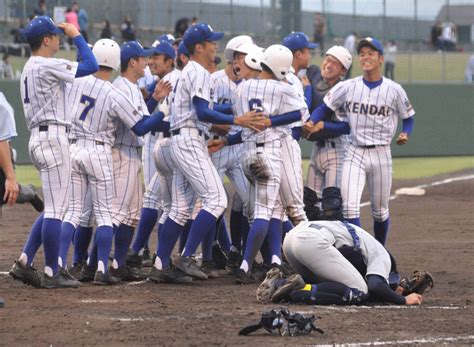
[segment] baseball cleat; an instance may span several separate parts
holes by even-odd
[[[83,282],[91,282],[94,280],[96,269],[95,267],[90,267],[86,265],[86,266],[83,267],[80,281]]]
[[[19,280],[26,284],[31,285],[38,288],[41,287],[41,276],[39,272],[32,266],[24,266],[20,261],[16,260],[8,274],[14,278],[14,279]]]
[[[212,259],[215,264],[217,270],[218,269],[225,269],[226,267],[227,262],[228,258],[227,257],[218,244],[217,244],[213,246],[212,251]]]
[[[131,249],[129,249],[127,253],[126,260],[126,265],[137,268],[141,268],[142,266],[143,260],[142,256],[137,253],[136,253]]]
[[[201,269],[197,264],[195,260],[191,257],[187,257],[182,256],[178,257],[175,263],[176,267],[177,267],[186,274],[193,277],[203,280],[209,279],[208,278],[208,277]]]
[[[67,278],[64,272],[65,271],[58,270],[55,275],[51,277],[45,274],[44,273],[41,285],[42,288],[50,289],[63,288],[76,288],[80,286],[81,284],[78,280]]]
[[[172,264],[168,268],[160,270],[153,266],[148,276],[148,280],[158,283],[172,283],[176,284],[189,283],[193,282],[193,278],[187,275],[179,269],[174,267]]]
[[[201,269],[208,277],[209,278],[218,278],[218,267],[215,263],[214,261],[205,261],[203,260],[202,262]]]
[[[131,267],[127,265],[124,265],[116,269],[112,267],[109,268],[109,271],[112,276],[118,278],[122,281],[127,282],[139,281],[143,279],[139,276],[139,275],[138,271],[134,268]]]
[[[286,298],[288,298],[293,291],[298,290],[304,288],[306,284],[300,274],[294,274],[287,279],[279,288],[277,288],[271,297],[271,301],[274,303],[277,303]]]
[[[30,188],[35,192],[35,194],[32,200],[30,200],[31,205],[34,207],[37,212],[43,212],[44,210],[44,202],[42,198],[39,195],[34,186],[30,184]]]
[[[154,255],[152,258],[149,248],[145,247],[143,251],[142,259],[143,259],[142,267],[152,267],[154,263]]]
[[[242,269],[239,268],[236,272],[235,277],[236,275],[236,283],[239,284],[248,284],[255,283],[256,281],[254,277],[249,273],[251,272],[246,272]]]
[[[97,285],[113,285],[120,284],[121,282],[120,278],[115,277],[110,274],[110,272],[104,273],[100,271],[96,271],[95,274],[93,283]]]
[[[72,267],[68,269],[69,273],[76,279],[80,281],[82,281],[83,273],[85,267],[87,267],[87,263],[86,261],[82,261],[82,262],[74,264],[73,265]]]
[[[242,257],[240,253],[232,250],[229,253],[228,260],[227,258],[226,268],[229,273],[234,274],[239,269],[240,265],[242,262]]]
[[[277,283],[276,283],[278,279],[282,279],[284,276],[283,272],[277,267],[273,267],[268,271],[264,280],[257,289],[256,293],[257,301],[262,302],[270,301],[271,297],[275,291],[277,287]]]
[[[69,268],[65,268],[59,267],[58,272],[60,272],[63,277],[69,280],[76,281],[78,281],[78,279],[72,275],[68,269]]]

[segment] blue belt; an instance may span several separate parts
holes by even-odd
[[[360,249],[360,240],[356,232],[354,227],[350,224],[346,222],[343,222],[350,234],[352,238],[354,243],[354,247],[356,250]]]

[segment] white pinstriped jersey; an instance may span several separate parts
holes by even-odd
[[[175,87],[174,93],[174,98],[171,109],[170,128],[172,130],[183,128],[196,128],[207,131],[208,126],[204,123],[198,120],[196,111],[193,105],[193,101],[194,95],[209,102],[209,109],[213,107],[212,89],[209,72],[202,66],[198,63],[190,60],[182,71],[181,77]]]
[[[113,82],[113,86],[114,86],[128,97],[136,108],[140,116],[147,116],[149,113],[141,92],[137,84],[132,83],[127,79],[119,75]],[[121,145],[135,147],[139,147],[143,146],[144,142],[143,138],[134,134],[121,120],[117,119],[116,124],[116,130],[114,146]]]
[[[289,72],[291,73],[287,74],[286,78],[288,82],[295,90],[298,95],[302,98],[303,102],[307,103],[306,102],[304,95],[304,87],[301,81],[298,76],[293,73]],[[299,122],[292,123],[290,126],[291,128],[296,127],[300,127],[303,125],[303,121],[297,121]]]
[[[161,103],[157,106],[159,110],[163,112],[165,115],[165,120],[169,120],[172,104],[175,94],[176,89],[175,88],[182,75],[182,71],[177,69],[174,69],[163,77],[163,81],[168,81],[171,83],[172,89],[171,91]]]
[[[39,57],[41,56],[32,56],[27,61],[22,71],[20,87],[23,106],[27,125],[29,130],[40,125],[53,124],[71,126],[70,112],[66,97],[66,83],[73,83],[78,65],[78,63],[62,59]]]
[[[398,117],[405,119],[414,115],[415,113],[404,89],[397,83],[389,79],[384,78],[381,84],[371,90],[364,82],[362,76],[359,77],[338,83],[325,96],[324,101],[329,108],[333,110],[339,110],[345,113],[351,129],[350,140],[352,144],[360,146],[379,145],[389,145],[397,129]]]
[[[241,114],[262,106],[264,114],[268,117],[279,115],[295,111],[301,111],[302,118],[307,117],[308,111],[307,107],[304,101],[289,84],[275,80],[267,79],[250,79],[240,83],[237,89],[237,94],[235,106],[235,114]],[[261,132],[257,133],[252,130],[247,128],[243,128],[242,133],[242,137],[243,141],[255,141],[259,143],[271,141],[282,138],[291,134],[291,128],[287,125],[284,126],[270,127]]]
[[[130,99],[108,81],[101,80],[92,75],[76,79],[70,92],[69,96],[72,118],[71,138],[83,138],[101,141],[113,145],[115,138],[115,131],[116,127],[115,120],[118,118],[127,128],[131,128],[142,118],[142,114],[138,111]]]
[[[211,76],[211,81],[213,88],[213,99],[215,103],[220,104],[227,103],[231,103],[233,98],[235,100],[235,95],[238,85],[236,82],[231,80],[226,73],[225,70],[220,70],[215,72]],[[241,130],[241,126],[232,125],[229,134],[233,134]]]

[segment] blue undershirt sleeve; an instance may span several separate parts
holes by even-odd
[[[402,126],[402,132],[406,133],[409,135],[410,135],[413,129],[414,123],[414,118],[413,116],[402,120],[403,125]]]
[[[349,134],[350,132],[350,128],[348,123],[346,122],[333,122],[325,121],[324,124],[324,129],[326,129],[338,135]]]
[[[147,108],[150,113],[153,112],[158,104],[158,100],[157,102],[153,97],[150,97],[146,102]]]
[[[292,128],[292,137],[297,141],[299,141],[301,138],[302,131],[302,127],[297,126]]]
[[[305,101],[309,110],[310,106],[311,108],[312,100],[312,87],[313,86],[309,85],[304,88],[304,95]]]
[[[237,144],[242,143],[242,138],[241,136],[242,132],[240,131],[236,133],[231,135],[227,136],[227,145],[229,146]]]
[[[95,57],[82,35],[80,35],[73,38],[73,41],[80,53],[83,59],[79,64],[76,72],[75,77],[83,77],[94,73],[98,71],[99,67]]]
[[[214,110],[209,109],[209,102],[194,95],[193,100],[193,104],[196,110],[197,116],[200,121],[216,124],[227,124],[231,125],[234,124],[234,117],[229,115],[218,112]]]
[[[333,111],[323,102],[321,105],[314,110],[310,117],[310,120],[315,124],[320,121],[326,116],[331,115],[329,114]]]
[[[270,117],[271,125],[272,127],[284,125],[293,123],[299,121],[301,121],[301,113],[299,110],[295,110],[297,111],[294,111],[279,115],[275,115]]]
[[[138,136],[142,136],[151,131],[158,132],[169,131],[170,123],[163,121],[164,115],[162,112],[157,112],[150,116],[145,116],[130,129]]]
[[[231,115],[233,114],[232,105],[233,104],[225,103],[223,104],[214,104],[213,109],[218,112]]]
[[[381,276],[377,275],[367,275],[369,295],[374,293],[378,299],[391,303],[399,305],[405,305],[406,301],[404,297],[398,294],[390,288],[388,284]]]

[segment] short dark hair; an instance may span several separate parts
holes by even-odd
[[[40,35],[42,36],[32,37],[28,38],[27,41],[30,47],[33,52],[38,50],[41,48],[42,42],[45,37],[51,37],[55,35],[51,34],[47,33],[48,34]]]
[[[128,65],[130,60],[134,58],[130,58],[130,59],[123,61],[121,61],[121,73],[126,72],[127,68],[128,70]]]
[[[189,55],[193,55],[195,52],[195,48],[196,44],[191,44],[193,45],[185,45],[187,50],[188,50]]]
[[[111,67],[99,65],[99,70],[109,71],[113,71],[113,69]]]
[[[262,69],[264,71],[268,73],[272,73],[271,74],[276,77],[272,70],[264,63],[261,63]]]

